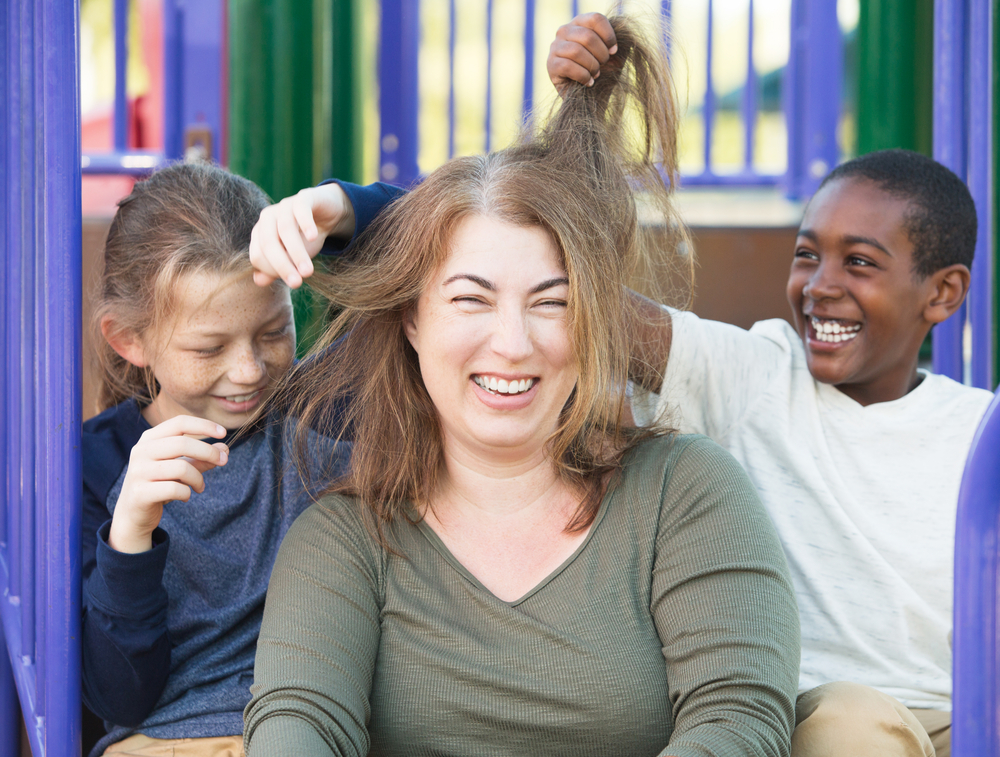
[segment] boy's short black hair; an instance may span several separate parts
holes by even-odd
[[[977,236],[977,216],[973,199],[964,182],[945,166],[919,153],[900,149],[892,149],[868,153],[839,165],[825,177],[820,188],[837,179],[864,179],[872,182],[888,194],[908,201],[911,207],[905,218],[906,231],[914,247],[913,260],[914,274],[925,277],[947,266],[959,263],[971,268]]]

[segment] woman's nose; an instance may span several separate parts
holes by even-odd
[[[533,346],[529,327],[524,314],[520,313],[498,314],[496,325],[492,341],[494,350],[500,355],[512,363],[526,359],[532,352]]]

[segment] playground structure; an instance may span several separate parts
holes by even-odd
[[[80,755],[79,617],[81,305],[81,174],[141,174],[194,148],[218,160],[226,156],[227,113],[247,112],[237,84],[227,89],[227,26],[247,21],[220,0],[163,0],[165,146],[161,152],[127,150],[125,67],[127,0],[114,0],[117,55],[113,150],[102,154],[80,154],[79,16],[54,0],[4,0],[0,17],[0,104],[0,165],[4,250],[0,336],[4,357],[0,383],[0,629],[9,655],[0,654],[0,751],[16,754],[19,702],[34,756]],[[997,77],[993,41],[997,12],[993,0],[938,0],[934,5],[933,154],[969,182],[979,213],[981,226],[969,306],[934,332],[934,370],[991,390],[996,386],[997,303],[994,288],[997,120],[993,93]],[[1000,398],[993,403],[971,451],[960,497],[956,538],[953,750],[956,757],[1000,756],[998,627],[996,606],[1000,513]],[[711,152],[715,95],[710,62],[703,101],[704,170],[682,179],[687,186],[776,186],[795,196],[807,196],[838,159],[837,136],[842,70],[835,0],[791,0],[789,62],[784,75],[784,110],[788,135],[787,171],[780,175],[757,170],[753,160],[756,78],[753,65],[753,0],[749,0],[748,71],[740,102],[744,128],[744,165],[736,174],[716,171]],[[378,171],[381,179],[405,185],[420,179],[419,70],[421,37],[419,0],[382,0],[379,33],[380,130]],[[528,115],[534,103],[536,0],[525,0],[522,109]],[[448,155],[455,154],[455,0],[449,0]],[[483,147],[490,149],[492,0],[487,0],[487,85]],[[971,331],[971,363],[966,376],[963,336]],[[662,0],[662,19],[669,24],[670,1]],[[710,51],[713,2],[707,0]],[[230,141],[230,156],[248,149]],[[580,9],[574,0],[566,19]]]

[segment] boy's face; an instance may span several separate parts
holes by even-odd
[[[816,380],[833,385],[863,405],[896,399],[907,393],[917,383],[916,368],[919,347],[932,323],[926,317],[927,304],[935,296],[935,277],[920,278],[913,273],[913,247],[904,225],[909,202],[889,195],[867,180],[847,178],[831,182],[817,193],[809,203],[797,237],[795,253],[787,285],[787,296],[792,309],[795,326],[804,343],[809,370]]]

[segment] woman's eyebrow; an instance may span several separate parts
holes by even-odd
[[[451,276],[443,282],[442,286],[446,286],[458,280],[469,280],[475,283],[481,287],[489,291],[496,291],[496,287],[494,283],[481,277],[471,274],[462,273]]]
[[[542,282],[533,288],[530,293],[535,294],[542,292],[550,288],[562,285],[568,285],[568,277],[556,277]]]

